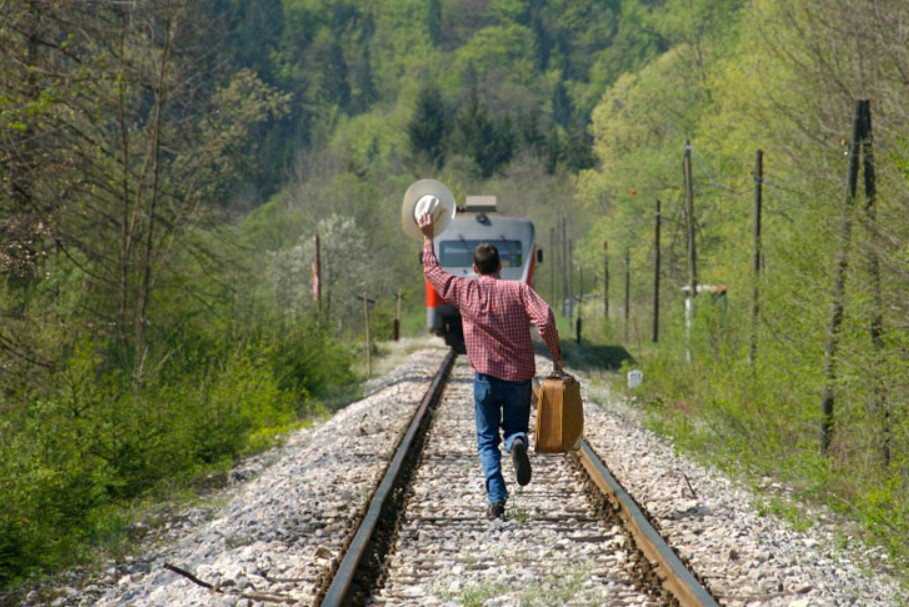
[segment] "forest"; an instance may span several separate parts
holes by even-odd
[[[546,297],[578,300],[587,344],[624,344],[647,378],[633,399],[652,426],[690,453],[759,485],[764,477],[786,482],[799,502],[824,504],[853,521],[862,538],[885,547],[892,566],[909,572],[909,219],[909,5],[899,0],[177,0],[0,1],[0,589],[122,547],[133,522],[163,500],[190,494],[195,482],[352,400],[362,379],[362,294],[375,300],[373,333],[388,339],[398,290],[405,296],[405,333],[423,332],[418,244],[402,237],[398,217],[402,193],[416,178],[436,177],[457,195],[495,194],[504,212],[532,217],[547,258],[535,286]],[[310,278],[316,233],[321,243],[323,306],[314,303]],[[723,295],[698,294],[686,328],[683,286],[724,285]],[[654,219],[660,200],[661,265],[655,273]],[[775,513],[809,525],[788,502],[772,501]],[[764,197],[760,239],[754,238],[755,189]],[[571,259],[550,236],[558,232],[574,243]],[[627,308],[621,275],[628,272]],[[604,293],[603,265],[612,275]],[[654,302],[654,274],[662,286]]]

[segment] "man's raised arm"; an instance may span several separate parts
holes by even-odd
[[[424,235],[424,245],[422,259],[424,274],[440,296],[457,306],[461,293],[464,279],[455,276],[445,271],[440,265],[434,253],[433,238],[434,229],[431,216],[427,213],[418,218],[418,225]]]

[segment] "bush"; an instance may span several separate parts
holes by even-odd
[[[167,490],[187,485],[194,477],[269,445],[275,434],[321,409],[318,399],[331,394],[337,385],[355,383],[351,354],[313,320],[286,329],[273,322],[255,321],[239,336],[209,328],[184,334],[184,342],[159,370],[138,386],[122,371],[108,368],[105,342],[86,339],[73,346],[62,367],[51,376],[46,398],[26,400],[18,410],[0,410],[0,549],[0,586],[27,575],[56,568],[91,555],[90,546],[120,541],[128,528],[130,502],[136,498],[161,497]]]

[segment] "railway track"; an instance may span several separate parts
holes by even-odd
[[[360,524],[345,542],[345,554],[323,576],[313,604],[328,607],[347,605],[425,605],[482,604],[487,598],[504,597],[502,605],[713,605],[717,604],[669,548],[589,446],[583,440],[579,453],[568,456],[533,456],[533,482],[523,489],[516,486],[508,457],[503,456],[503,470],[511,493],[505,520],[488,521],[485,517],[485,490],[476,450],[471,371],[464,361],[456,365],[453,352],[446,357],[377,486]]]

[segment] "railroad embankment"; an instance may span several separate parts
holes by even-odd
[[[105,563],[98,571],[63,575],[13,602],[18,605],[65,607],[109,606],[310,604],[315,589],[340,554],[342,545],[411,414],[419,403],[446,351],[440,347],[416,351],[371,383],[373,392],[323,423],[293,435],[281,447],[244,464],[232,476],[233,484],[209,500],[207,507],[187,510],[155,530],[127,561]],[[677,551],[687,558],[724,604],[738,606],[821,606],[854,605],[896,607],[901,596],[894,582],[869,570],[872,552],[844,540],[832,517],[803,532],[757,508],[755,495],[717,472],[678,455],[671,445],[641,426],[629,404],[587,382],[585,435],[622,484],[648,513]],[[548,551],[510,553],[508,543],[543,538],[550,529],[532,527],[546,501],[534,502],[530,490],[548,494],[547,486],[531,484],[526,494],[514,491],[511,514],[503,521],[486,521],[480,466],[467,461],[475,438],[471,432],[468,377],[463,368],[451,386],[461,399],[439,412],[436,436],[441,440],[427,458],[455,464],[456,474],[476,477],[466,481],[468,489],[446,492],[445,478],[419,473],[415,494],[441,503],[422,508],[427,520],[447,512],[444,500],[462,500],[455,507],[463,525],[480,518],[484,534],[463,533],[437,551],[464,556],[463,561],[434,571],[411,604],[465,605],[596,604],[591,567],[564,568],[564,555],[576,552],[574,539],[563,546],[552,540]],[[531,456],[541,475],[534,481],[543,484],[561,456]],[[468,566],[496,542],[502,545],[501,557],[483,567]],[[429,536],[412,523],[404,537],[417,546]],[[609,536],[610,559],[620,561],[621,539]],[[597,542],[587,542],[577,554],[594,554]],[[396,581],[420,572],[398,568]],[[569,536],[597,538],[597,533],[581,530]],[[629,594],[626,605],[650,604]],[[536,588],[548,591],[532,598],[526,590]],[[540,357],[537,371],[548,370],[548,363]],[[423,545],[420,554],[428,558],[434,550]],[[398,555],[406,553],[408,543],[402,543]],[[462,436],[450,435],[456,424]],[[394,580],[385,596],[394,595]],[[195,582],[174,569],[194,575]],[[463,454],[461,465],[451,458]],[[559,491],[571,490],[567,480]]]

